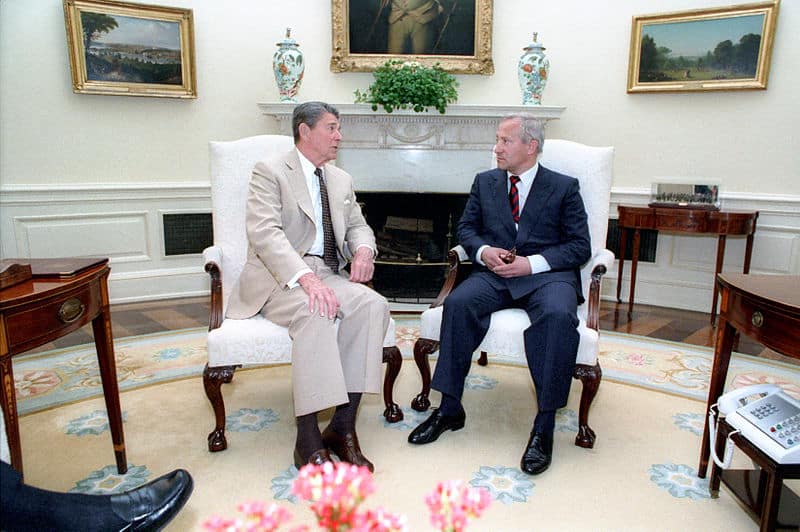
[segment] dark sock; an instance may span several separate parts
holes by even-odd
[[[355,432],[355,427],[357,414],[362,394],[360,393],[348,393],[348,403],[337,406],[334,414],[329,425],[332,430],[341,435],[351,432]]]
[[[547,411],[539,411],[534,422],[534,431],[546,434],[552,434],[554,431],[556,410],[549,410]]]
[[[460,414],[463,410],[463,408],[460,400],[453,396],[446,394],[442,394],[442,397],[439,409],[444,415],[450,416],[454,416]]]
[[[311,455],[314,451],[324,448],[317,420],[317,412],[305,415],[296,417],[297,429],[296,448],[302,458],[306,458]]]

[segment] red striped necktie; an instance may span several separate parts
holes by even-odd
[[[517,185],[520,181],[520,177],[514,175],[509,176],[510,181],[509,198],[510,205],[513,218],[515,223],[519,223],[520,212],[519,199],[519,195]]]

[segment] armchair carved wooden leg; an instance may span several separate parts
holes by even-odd
[[[483,351],[481,351],[478,361],[477,360],[478,365],[483,366],[487,366],[488,364],[488,357],[487,352]]]
[[[582,390],[579,413],[579,425],[578,432],[575,439],[575,445],[585,448],[593,448],[596,437],[594,431],[588,426],[588,416],[591,405],[597,393],[602,375],[602,371],[598,362],[595,366],[590,366],[582,364],[577,364],[574,373],[574,378],[580,379],[582,383]]]
[[[383,414],[388,423],[400,422],[403,418],[403,414],[398,404],[393,401],[393,387],[402,365],[402,356],[399,349],[395,346],[383,347],[383,360],[387,365],[383,390],[384,402],[386,407]]]
[[[430,392],[431,377],[430,366],[428,356],[438,350],[440,341],[422,338],[420,338],[415,342],[414,349],[414,358],[422,380],[422,391],[411,401],[411,406],[414,410],[422,412],[427,410],[430,406],[429,396]]]
[[[215,414],[215,429],[208,436],[208,448],[210,452],[224,451],[227,447],[227,441],[225,435],[225,425],[226,419],[224,401],[222,396],[221,387],[222,383],[231,383],[236,366],[228,366],[210,367],[206,364],[203,374],[203,381],[206,394],[211,404]]]

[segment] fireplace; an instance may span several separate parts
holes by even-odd
[[[438,292],[445,272],[447,250],[455,244],[455,231],[475,174],[490,167],[497,123],[501,117],[513,112],[529,112],[544,120],[558,119],[565,108],[548,106],[505,106],[449,105],[445,114],[398,110],[391,113],[373,112],[371,106],[362,104],[335,104],[339,111],[343,135],[336,164],[353,175],[358,200],[363,206],[367,221],[376,233],[379,250],[374,286],[383,295],[394,302],[423,303],[431,301]],[[291,135],[291,114],[294,106],[283,103],[258,103],[262,113],[275,121],[280,134]]]
[[[368,223],[375,233],[378,251],[373,286],[390,301],[406,303],[429,303],[438,293],[446,270],[448,250],[456,244],[456,225],[463,211],[467,198],[467,194],[441,193],[363,192],[356,194]]]

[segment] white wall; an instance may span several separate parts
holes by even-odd
[[[331,7],[330,0],[163,0],[142,2],[194,9],[198,99],[190,100],[73,94],[61,0],[0,0],[0,255],[7,257],[55,254],[107,255],[112,257],[111,294],[113,302],[206,293],[208,285],[197,256],[164,257],[159,218],[165,212],[207,212],[209,208],[207,142],[278,131],[276,124],[259,112],[256,102],[277,101],[278,95],[271,69],[272,56],[288,25],[305,55],[306,69],[300,100],[320,99],[335,103],[352,103],[354,89],[368,87],[373,77],[368,73],[330,73]],[[543,104],[566,107],[566,113],[551,125],[548,135],[617,148],[611,212],[617,203],[646,203],[650,184],[667,176],[719,181],[724,206],[761,210],[752,271],[800,274],[800,162],[796,125],[800,114],[795,95],[800,84],[800,48],[793,37],[800,29],[800,0],[783,0],[778,18],[768,90],[694,93],[629,95],[625,92],[632,16],[732,4],[732,0],[617,0],[613,2],[494,0],[493,56],[497,73],[491,76],[460,76],[459,104],[520,104],[515,68],[519,56],[535,30],[553,65]],[[710,307],[715,238],[660,236],[657,264],[640,264],[636,301],[705,310]],[[741,242],[731,240],[725,270],[736,270],[741,263]],[[613,293],[616,272],[610,272],[604,291]],[[77,242],[68,236],[76,234],[88,235]]]
[[[275,45],[289,25],[305,54],[307,66],[300,98],[352,103],[352,91],[370,84],[370,73],[330,73],[330,1],[326,0],[263,1],[259,0],[161,0],[157,3],[194,9],[199,99],[186,100],[72,94],[61,0],[1,0],[0,13],[0,184],[206,181],[207,177],[206,142],[210,139],[230,139],[275,129],[272,123],[258,113],[255,102],[278,99],[270,64]],[[544,94],[544,104],[568,107],[561,121],[553,124],[549,135],[617,147],[615,187],[640,187],[664,176],[691,176],[720,180],[723,191],[799,194],[796,121],[800,112],[792,97],[800,83],[800,49],[791,38],[800,28],[800,1],[784,1],[780,8],[768,91],[628,95],[625,91],[632,15],[730,4],[732,0],[618,0],[606,3],[571,0],[532,3],[528,0],[495,0],[493,54],[497,72],[492,76],[460,76],[460,103],[520,104],[515,69],[522,48],[537,30],[552,62],[551,81]]]

